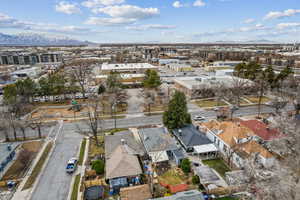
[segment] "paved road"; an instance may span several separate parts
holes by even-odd
[[[43,171],[37,187],[32,196],[32,200],[66,200],[68,195],[70,185],[72,177],[72,175],[66,174],[65,169],[67,161],[72,157],[76,156],[77,153],[80,147],[80,143],[82,139],[82,136],[78,134],[74,131],[74,124],[64,124],[58,137],[56,142],[56,146],[54,150],[44,171]]]

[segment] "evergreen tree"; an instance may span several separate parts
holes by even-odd
[[[187,104],[185,95],[182,92],[176,91],[173,96],[170,102],[169,103],[167,111],[164,112],[163,117],[163,122],[165,126],[169,129],[181,128],[182,127],[186,125],[191,123],[191,117],[189,113],[188,112]]]
[[[146,71],[145,78],[143,82],[143,86],[146,88],[150,88],[153,89],[159,87],[161,84],[160,78],[157,72],[158,71],[152,70],[150,70],[150,69]]]

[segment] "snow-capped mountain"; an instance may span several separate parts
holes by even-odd
[[[73,39],[67,37],[53,36],[49,36],[40,34],[32,33],[26,33],[14,35],[12,35],[0,33],[0,45],[5,46],[3,45],[20,46],[53,46],[74,45],[87,45],[91,43],[87,41],[81,41]]]

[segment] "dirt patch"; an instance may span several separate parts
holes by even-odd
[[[20,148],[21,150],[19,151],[26,150],[24,151],[28,152],[28,162],[26,163],[23,162],[21,157],[22,157],[21,153],[19,154],[17,158],[14,162],[6,172],[3,177],[2,180],[11,180],[18,179],[22,178],[24,174],[30,165],[40,149],[42,145],[42,141],[30,141],[32,142],[27,142],[22,144]]]

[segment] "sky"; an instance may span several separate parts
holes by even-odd
[[[300,0],[62,0],[1,0],[0,7],[0,33],[9,34],[37,33],[49,36],[59,36],[102,43],[119,43],[156,42],[167,43],[184,42],[197,43],[221,41],[234,41],[269,40],[279,42],[300,42]]]

